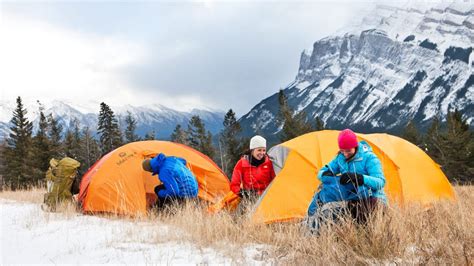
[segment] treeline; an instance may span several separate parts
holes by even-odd
[[[82,176],[96,161],[109,152],[125,144],[136,141],[155,139],[156,131],[149,132],[142,138],[136,134],[137,122],[129,111],[124,119],[125,125],[122,133],[117,119],[112,109],[106,103],[101,103],[97,127],[97,137],[88,126],[83,128],[77,119],[73,120],[65,131],[57,119],[52,114],[46,115],[43,106],[38,102],[39,121],[37,130],[33,135],[33,123],[27,119],[28,111],[24,108],[21,97],[18,97],[11,121],[10,134],[0,145],[0,187],[6,186],[13,190],[26,188],[41,185],[51,158],[60,158],[68,156],[81,162],[78,176]],[[232,170],[232,164],[236,162],[242,153],[243,143],[248,142],[239,137],[241,130],[234,113],[231,108],[227,113],[224,119],[224,129],[214,138],[199,116],[193,116],[188,123],[185,130],[178,124],[170,137],[172,141],[185,144],[207,155],[215,161],[229,174]]]
[[[419,147],[423,150],[437,163],[438,163],[451,182],[466,184],[472,184],[474,180],[474,133],[460,111],[459,110],[449,111],[445,119],[446,123],[441,123],[441,117],[437,117],[433,118],[429,127],[425,133],[421,133],[414,122],[410,121],[402,132],[401,137],[411,142]]]
[[[441,168],[451,182],[461,184],[472,184],[474,181],[474,132],[470,128],[467,120],[459,110],[449,111],[442,124],[442,117],[437,117],[433,118],[429,127],[425,133],[421,133],[414,121],[410,121],[399,136],[405,139],[416,145],[428,154]],[[306,133],[317,130],[328,129],[318,117],[313,121],[307,121],[307,115],[303,112],[297,113],[289,107],[287,98],[281,89],[279,95],[279,115],[278,120],[282,126],[280,137],[281,142],[285,141]]]
[[[3,181],[1,185],[6,185],[12,189],[25,188],[40,184],[51,158],[71,157],[81,161],[80,176],[102,156],[122,145],[135,141],[155,139],[156,131],[149,132],[142,138],[135,133],[137,126],[136,120],[129,111],[124,120],[124,132],[120,130],[119,123],[112,110],[107,104],[101,102],[97,128],[97,136],[94,136],[90,128],[82,128],[78,120],[73,120],[65,132],[59,122],[52,114],[45,115],[43,106],[39,103],[39,118],[38,129],[33,137],[33,124],[26,118],[27,112],[19,96],[16,101],[17,105],[11,120],[11,132],[0,146],[0,175]],[[400,136],[421,148],[437,162],[450,180],[459,183],[472,183],[474,174],[474,135],[467,122],[460,112],[456,110],[448,113],[445,124],[439,117],[434,118],[427,132],[422,135],[413,120],[408,123]],[[249,138],[242,137],[242,129],[232,108],[225,115],[221,132],[214,136],[206,128],[204,123],[199,116],[193,116],[186,125],[177,125],[170,137],[171,141],[187,145],[207,155],[217,163],[230,179],[233,167],[249,146]],[[275,122],[282,127],[278,139],[283,142],[309,132],[327,128],[319,117],[309,122],[304,112],[297,113],[289,106],[287,96],[280,90],[278,100],[279,112]]]
[[[399,136],[405,139],[416,145],[428,154],[441,168],[451,182],[461,184],[472,184],[474,181],[474,132],[470,128],[467,120],[459,110],[449,111],[442,124],[442,117],[434,117],[426,133],[422,133],[414,121],[410,121]],[[307,121],[307,116],[304,112],[296,113],[289,106],[285,95],[281,89],[279,95],[279,115],[278,119],[281,125],[283,125],[280,137],[281,142],[285,141],[306,133],[317,130],[329,129],[318,117],[313,121]]]

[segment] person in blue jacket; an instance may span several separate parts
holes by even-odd
[[[368,217],[376,208],[380,204],[387,204],[387,199],[384,192],[385,180],[381,163],[379,159],[373,152],[368,143],[364,141],[358,142],[355,133],[349,129],[345,129],[339,133],[338,140],[339,152],[334,159],[325,166],[321,168],[318,174],[318,178],[321,182],[320,190],[316,193],[308,210],[308,215],[314,215],[318,207],[331,202],[345,202],[347,205],[346,209],[357,222],[362,223],[366,223]]]
[[[142,164],[143,169],[156,175],[157,174],[162,184],[154,188],[158,198],[158,205],[161,206],[166,202],[177,199],[195,198],[198,194],[198,184],[196,179],[192,172],[186,167],[186,160],[182,158],[171,156],[167,156],[161,153],[153,158],[144,160]]]

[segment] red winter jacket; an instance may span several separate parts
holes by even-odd
[[[265,161],[257,167],[251,165],[248,159],[250,155],[244,155],[237,163],[234,168],[231,182],[230,189],[236,194],[238,194],[242,184],[244,190],[256,190],[259,194],[263,193],[263,192],[273,179],[275,175],[272,163],[267,155],[265,155]]]

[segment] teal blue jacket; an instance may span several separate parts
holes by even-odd
[[[348,161],[343,154],[339,153],[332,161],[320,169],[318,173],[318,178],[321,182],[320,189],[316,192],[308,209],[308,215],[314,214],[317,208],[317,201],[324,203],[338,201],[357,200],[372,197],[376,197],[386,204],[387,200],[386,196],[384,192],[385,180],[381,163],[379,159],[373,152],[371,147],[364,141],[359,142],[357,153]],[[364,184],[358,187],[351,184],[339,185],[339,175],[344,173],[356,173],[363,174]],[[332,172],[334,176],[323,176],[322,174],[328,170]]]
[[[371,147],[364,141],[360,141],[357,152],[351,159],[347,161],[343,154],[339,153],[334,159],[320,170],[318,174],[319,180],[323,183],[328,182],[328,178],[335,178],[328,176],[322,176],[322,173],[327,170],[331,171],[336,175],[346,173],[357,173],[363,175],[364,183],[363,185],[358,187],[356,190],[355,186],[353,192],[349,194],[347,200],[356,200],[361,198],[374,197],[381,199],[385,204],[387,200],[384,190],[385,182],[386,182],[380,160],[373,152]]]

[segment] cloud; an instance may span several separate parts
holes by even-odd
[[[154,46],[153,52],[144,64],[128,69],[126,74],[137,87],[147,91],[159,88],[164,93],[172,94],[201,95],[206,103],[224,109],[232,108],[242,115],[262,99],[269,96],[293,81],[299,66],[299,58],[302,50],[312,46],[313,42],[332,33],[357,15],[358,5],[348,5],[344,7],[328,3],[240,3],[224,3],[218,2],[206,7],[196,6],[180,9],[180,12],[174,12],[176,7],[167,12],[167,19],[157,26],[168,29],[150,37]]]
[[[62,3],[45,3],[10,5],[3,5],[1,25],[0,62],[2,98],[14,99],[17,95],[31,95],[38,97],[66,98],[78,101],[94,99],[116,105],[124,103],[135,105],[157,103],[181,110],[205,106],[224,110],[232,108],[241,116],[261,100],[276,92],[293,80],[298,70],[300,52],[349,22],[365,4],[347,2],[343,4],[327,2],[238,2],[200,1],[196,2],[148,2],[136,3],[92,2],[68,4]]]
[[[19,94],[32,95],[48,98],[52,97],[78,99],[89,97],[103,97],[123,88],[126,83],[121,77],[117,75],[119,69],[138,63],[144,55],[145,52],[140,44],[107,36],[100,36],[92,33],[84,34],[61,28],[44,22],[30,20],[2,13],[2,22],[0,26],[1,37],[0,52],[0,70],[2,77],[0,84],[2,91],[2,98],[12,98]]]

